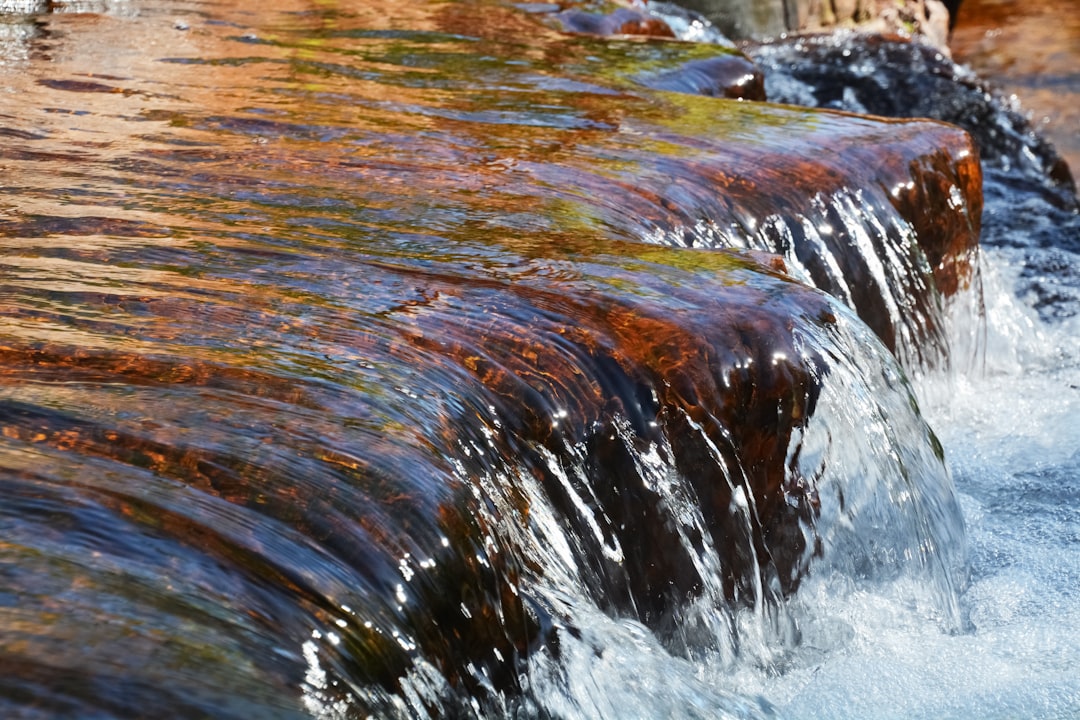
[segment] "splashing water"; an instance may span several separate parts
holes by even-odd
[[[1010,291],[1043,262],[1012,268],[1008,247],[984,252],[981,285],[965,269],[976,202],[965,189],[977,167],[956,130],[653,92],[641,80],[730,50],[564,37],[517,9],[457,2],[418,7],[373,2],[345,9],[284,2],[249,12],[223,5],[170,3],[5,20],[14,49],[0,75],[11,106],[0,119],[3,362],[0,389],[0,713],[13,717],[138,716],[155,707],[176,717],[410,717],[693,718],[962,716],[1035,707],[1048,717],[1076,711],[1077,528],[1076,327],[1026,311]],[[951,343],[986,363],[949,372],[936,362]],[[988,310],[985,334],[961,310],[983,287]],[[946,232],[912,212],[932,199],[940,188]],[[782,252],[787,273],[773,259],[713,247]],[[957,289],[952,319],[937,286]]]

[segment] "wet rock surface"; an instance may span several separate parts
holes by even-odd
[[[900,39],[872,36],[838,35],[794,38],[771,43],[746,45],[745,50],[765,72],[766,93],[772,101],[895,117],[930,117],[954,124],[972,134],[984,169],[985,225],[982,241],[987,246],[1008,248],[1024,267],[1017,293],[1037,298],[1035,304],[1044,320],[1070,318],[1080,312],[1080,288],[1075,279],[1080,263],[1080,203],[1070,168],[1049,142],[1035,131],[1028,118],[994,87],[929,47]]]
[[[6,711],[136,717],[161,706],[182,717],[417,716],[484,717],[544,714],[527,672],[542,658],[559,668],[561,642],[581,634],[574,611],[587,606],[651,630],[676,653],[734,631],[724,624],[741,608],[773,609],[796,589],[858,498],[902,490],[909,503],[944,497],[926,531],[936,543],[955,510],[937,444],[918,414],[891,350],[912,370],[945,357],[941,298],[971,283],[979,227],[980,169],[968,135],[943,123],[894,121],[718,98],[728,67],[747,67],[727,48],[566,33],[517,8],[459,3],[414,6],[388,1],[350,10],[284,2],[250,12],[222,2],[178,26],[171,5],[150,3],[139,16],[42,16],[18,67],[0,75],[16,105],[1,119],[0,158],[8,167],[0,232],[4,322],[0,339],[0,474],[5,592],[0,622],[13,633],[0,678]],[[907,444],[889,448],[880,477],[863,484],[852,431],[835,416],[840,391],[858,399],[868,425],[895,423]],[[922,535],[895,542],[879,532],[880,557],[921,562]]]
[[[766,92],[771,101],[892,117],[933,118],[962,127],[974,137],[982,159],[997,168],[1016,169],[1032,178],[1034,183],[1060,189],[1060,203],[1075,202],[1076,188],[1067,165],[1047,141],[1035,133],[1026,117],[1009,107],[1009,103],[988,84],[932,47],[898,38],[838,34],[800,37],[749,46],[745,49],[766,74]]]
[[[564,10],[553,15],[553,19],[564,31],[604,36],[621,35],[632,35],[675,38],[674,31],[661,19],[648,13],[628,8],[618,8],[609,13],[596,13],[575,9]]]
[[[701,60],[693,60],[673,71],[641,76],[640,81],[646,86],[654,89],[688,93],[706,96],[761,101],[766,100],[763,75],[754,63],[741,55],[727,55]]]
[[[649,88],[733,99],[765,101],[763,75],[756,65],[721,36],[707,35],[712,45],[731,48],[730,52],[711,52],[698,59],[689,59],[679,67],[639,73],[634,79]],[[607,12],[591,12],[581,9],[569,9],[548,13],[542,8],[533,11],[538,15],[565,32],[600,36],[638,36],[659,39],[673,39],[677,36],[668,19],[679,27],[683,36],[692,35],[696,27],[704,30],[710,26],[693,15],[672,5],[655,4],[648,10],[616,8]]]

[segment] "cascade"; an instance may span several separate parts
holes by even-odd
[[[823,109],[764,103],[793,87],[790,103],[814,94],[769,60],[783,45],[737,51],[691,14],[576,9],[463,2],[322,4],[277,0],[255,10],[160,0],[3,16],[1,88],[13,105],[0,116],[0,308],[0,715],[140,717],[153,707],[172,717],[775,717],[822,657],[840,657],[864,626],[829,614],[865,594],[889,599],[941,637],[970,637],[973,625],[964,504],[920,405],[945,416],[929,392],[958,357],[985,356],[1001,335],[961,309],[982,306],[986,270],[978,253],[985,170],[993,252],[1008,253],[1016,231],[993,215],[1015,193],[1058,214],[1014,284],[1043,287],[1060,228],[1077,228],[1069,181],[1047,148],[1026,153],[1004,146],[997,158],[1027,157],[1022,168],[989,163],[986,140],[936,120],[896,120]],[[1068,316],[1069,297],[1054,295],[1043,316]],[[631,38],[628,33],[680,35],[708,42]]]

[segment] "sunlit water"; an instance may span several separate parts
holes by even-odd
[[[990,249],[983,257],[987,299],[987,351],[977,366],[921,378],[917,386],[922,405],[943,444],[967,528],[967,577],[958,597],[962,628],[953,627],[910,578],[853,581],[849,573],[818,572],[786,608],[802,633],[800,642],[786,654],[775,654],[781,635],[768,638],[775,650],[765,658],[751,649],[732,664],[730,657],[706,654],[694,666],[669,656],[638,625],[618,626],[599,616],[590,625],[595,636],[583,641],[569,694],[580,698],[574,714],[587,717],[969,718],[1073,718],[1080,715],[1080,681],[1075,670],[1080,658],[1080,428],[1080,329],[1075,321],[1049,325],[1013,294],[1017,272],[1006,254]],[[743,700],[715,697],[722,689]],[[768,705],[754,706],[755,694]]]
[[[1080,683],[1075,672],[1080,650],[1080,429],[1074,419],[1080,410],[1080,343],[1076,321],[1047,326],[1024,302],[1012,298],[1016,272],[1007,255],[991,250],[986,255],[989,338],[985,364],[944,377],[923,378],[918,387],[923,407],[942,442],[958,490],[968,532],[970,576],[960,601],[969,624],[962,633],[946,632],[892,589],[837,588],[826,582],[811,592],[801,592],[798,604],[808,609],[808,625],[818,625],[828,652],[808,658],[780,676],[739,675],[780,707],[782,717],[971,718],[1072,718],[1080,714]]]
[[[984,331],[963,291],[949,332],[937,296],[919,300],[932,274],[887,198],[903,188],[844,185],[842,160],[820,150],[840,144],[863,165],[901,173],[943,141],[965,150],[953,131],[646,92],[632,80],[713,49],[565,38],[518,11],[495,5],[363,3],[345,8],[282,2],[248,10],[210,4],[118,2],[5,22],[0,151],[2,278],[0,712],[15,717],[356,717],[750,718],[761,717],[1068,717],[1080,711],[1076,679],[1080,557],[1077,308],[1033,267],[1076,273],[1068,254],[1023,265],[1006,229],[983,255]],[[777,436],[754,440],[794,485],[773,508],[751,492],[755,467],[739,467],[722,398],[738,395]],[[724,181],[722,159],[752,178],[761,153],[796,168],[824,166],[837,183],[790,174],[762,211],[753,187],[716,198],[706,183]],[[833,300],[742,254],[709,251],[711,245],[787,251],[790,274],[835,292]],[[769,516],[796,557],[769,562],[759,532]],[[917,338],[934,361],[952,333],[953,370],[923,368]],[[859,310],[905,361],[913,383],[847,304]],[[849,268],[832,238],[844,235],[859,248]],[[811,570],[785,600],[786,570]],[[786,242],[820,251],[822,270]],[[944,447],[945,465],[915,396]]]

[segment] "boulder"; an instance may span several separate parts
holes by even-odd
[[[576,632],[574,603],[647,628],[674,650],[691,605],[719,618],[747,607],[774,608],[799,587],[820,549],[821,479],[851,439],[832,432],[821,400],[850,390],[871,424],[905,418],[904,437],[923,466],[884,452],[882,477],[944,484],[945,472],[888,348],[911,367],[945,353],[940,297],[968,283],[978,229],[979,173],[970,137],[943,122],[889,120],[720,98],[731,49],[558,31],[514,7],[487,3],[370,1],[353,8],[209,5],[198,33],[162,33],[161,16],[77,18],[37,40],[26,70],[7,75],[20,117],[0,127],[0,153],[22,198],[2,219],[5,313],[0,349],[0,512],[5,652],[0,661],[0,706],[14,714],[138,717],[158,707],[182,717],[527,717],[535,663],[560,664],[559,639]],[[124,75],[83,75],[109,58],[139,58]],[[259,21],[268,37],[238,34]]]
[[[942,52],[948,54],[949,8],[939,0],[905,0],[899,3],[887,0],[681,0],[679,4],[700,12],[729,36],[736,39],[759,39],[791,33],[802,33],[837,27],[858,28],[864,32],[899,33],[918,36]]]

